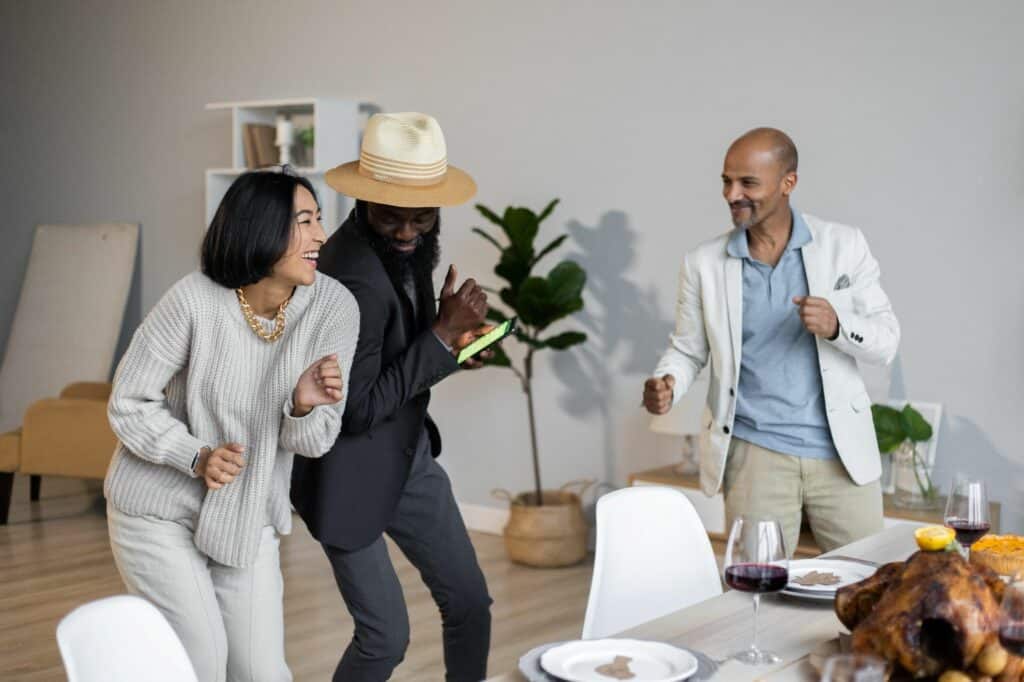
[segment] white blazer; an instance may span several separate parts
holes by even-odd
[[[879,283],[880,269],[859,229],[802,214],[813,238],[801,250],[810,295],[827,299],[837,313],[841,329],[836,340],[816,339],[827,418],[838,455],[853,481],[862,486],[880,477],[881,467],[868,396],[856,363],[890,364],[896,354],[901,332],[888,298]],[[673,375],[675,382],[673,405],[689,389],[699,372],[711,360],[711,377],[700,442],[700,475],[702,491],[713,496],[721,487],[734,422],[742,343],[743,261],[726,253],[730,232],[701,245],[685,256],[679,278],[675,330],[653,376]]]

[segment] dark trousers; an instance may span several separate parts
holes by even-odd
[[[393,519],[386,532],[420,573],[441,613],[447,682],[478,682],[485,678],[490,638],[490,596],[475,553],[453,495],[447,475],[431,456],[429,440],[424,433],[413,459],[411,470]],[[387,551],[385,540],[382,536],[366,548],[350,551],[324,545],[344,601],[355,622],[355,633],[334,673],[333,682],[374,682],[386,680],[403,658],[409,642],[409,621],[401,586]]]

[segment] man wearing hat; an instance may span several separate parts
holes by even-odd
[[[334,681],[356,682],[386,680],[404,656],[409,640],[409,623],[401,586],[388,554],[383,534],[387,533],[419,571],[441,612],[447,681],[476,681],[485,678],[490,635],[490,595],[444,470],[433,460],[442,452],[439,430],[427,412],[431,387],[457,370],[456,353],[483,331],[487,296],[471,278],[456,289],[456,269],[450,266],[436,308],[432,273],[439,260],[440,207],[465,203],[477,192],[470,175],[448,164],[443,131],[432,117],[417,113],[375,114],[367,123],[359,160],[333,168],[325,177],[330,187],[357,200],[353,212],[321,249],[318,269],[348,286],[361,308],[359,338],[351,369],[348,400],[340,436],[324,458],[294,463],[291,501],[329,558],[342,596],[355,623],[355,632],[334,673]]]

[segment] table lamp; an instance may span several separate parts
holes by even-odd
[[[656,434],[675,438],[682,437],[681,461],[675,468],[676,472],[682,475],[693,475],[699,472],[697,445],[697,439],[702,429],[702,416],[705,408],[709,384],[709,373],[705,370],[698,375],[689,389],[667,414],[652,416],[648,429]]]

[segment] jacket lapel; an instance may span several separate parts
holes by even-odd
[[[734,376],[738,378],[742,351],[742,310],[743,290],[742,259],[726,255],[724,268],[729,326],[732,343],[734,372]]]
[[[823,272],[821,266],[821,256],[817,236],[813,227],[808,224],[808,228],[811,233],[812,239],[800,249],[805,271],[809,296],[825,297],[830,293],[822,281]]]

